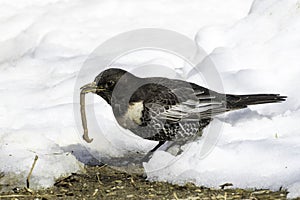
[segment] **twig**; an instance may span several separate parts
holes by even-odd
[[[173,195],[176,200],[180,200],[179,199],[177,195],[176,192],[173,192]]]
[[[226,188],[224,187],[229,187],[234,185],[231,183],[226,183],[221,185],[220,186],[220,187],[222,190]]]
[[[34,159],[34,161],[31,168],[26,180],[26,187],[29,188],[30,182],[30,178],[33,170],[38,159],[38,158],[37,154]]]
[[[102,166],[98,167],[98,170],[103,168],[107,166],[107,164],[103,164]]]
[[[34,194],[34,191],[27,187],[24,188],[24,189],[31,194]]]
[[[138,189],[134,181],[132,176],[131,175],[130,180],[131,184],[133,185],[135,189]]]
[[[98,192],[100,190],[96,189],[95,188],[94,194],[93,192],[92,196],[95,196]]]
[[[103,185],[103,184],[100,179],[99,174],[101,173],[96,173],[97,178],[99,185]]]

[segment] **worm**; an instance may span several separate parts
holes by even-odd
[[[95,82],[88,84],[82,87],[81,86],[80,99],[80,108],[82,124],[84,132],[83,135],[83,139],[88,143],[90,143],[94,140],[89,138],[88,133],[87,123],[85,107],[85,96],[87,93],[96,91],[95,86]]]

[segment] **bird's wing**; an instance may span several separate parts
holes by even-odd
[[[146,119],[155,118],[161,120],[166,120],[175,122],[182,121],[199,121],[202,119],[209,119],[213,116],[226,112],[226,100],[218,93],[192,83],[178,80],[173,80],[162,78],[155,79],[151,79],[151,84],[145,84],[136,91],[132,96],[131,101],[136,102],[143,101],[145,111],[142,116]]]
[[[164,111],[156,114],[156,116],[158,119],[171,121],[175,122],[182,121],[186,122],[189,121],[199,121],[202,119],[209,119],[218,114],[220,114],[226,112],[227,110],[223,103],[219,102],[202,103],[191,101],[185,101],[187,102],[177,103],[179,104],[169,106],[168,109],[164,109]],[[162,105],[158,105],[156,106],[160,106]],[[153,105],[150,106],[153,107]]]
[[[145,107],[151,108],[156,107],[157,109],[149,109],[149,112],[155,111],[152,114],[156,115],[156,119],[165,120],[176,122],[181,121],[199,121],[202,119],[209,119],[218,114],[224,113],[228,110],[226,107],[226,102],[215,93],[211,93],[208,89],[200,87],[196,90],[190,87],[178,87],[165,91],[161,91],[163,95],[156,95],[150,102],[148,99],[148,103],[145,103]],[[166,105],[165,102],[167,102],[163,99],[167,97],[168,98],[176,98],[176,102],[175,100],[171,101],[176,103]],[[159,109],[160,107],[164,109]],[[157,111],[160,110],[160,112]]]

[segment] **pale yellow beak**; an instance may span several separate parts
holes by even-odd
[[[84,94],[92,92],[92,93],[96,93],[98,91],[103,91],[106,89],[104,88],[99,88],[96,84],[96,82],[91,82],[93,83],[89,83],[85,85],[80,88],[81,89],[81,93],[85,93]]]

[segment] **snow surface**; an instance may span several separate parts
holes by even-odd
[[[93,159],[89,152],[110,156],[125,156],[130,152],[150,150],[156,143],[136,137],[117,126],[110,108],[103,100],[96,98],[95,112],[101,122],[101,129],[110,131],[99,134],[93,133],[93,127],[89,128],[94,142],[86,145],[81,139],[81,130],[73,110],[73,97],[80,69],[91,52],[104,41],[117,34],[137,28],[153,27],[173,30],[195,39],[196,43],[206,51],[220,73],[226,92],[242,94],[251,93],[279,93],[289,96],[287,103],[255,106],[243,110],[232,112],[217,119],[223,123],[222,132],[214,149],[204,159],[199,153],[207,135],[201,140],[188,145],[184,154],[174,160],[174,156],[165,151],[157,151],[149,162],[144,164],[149,180],[161,180],[179,183],[192,181],[199,185],[215,187],[227,182],[233,183],[234,187],[247,188],[268,188],[276,190],[282,186],[289,189],[289,197],[300,196],[300,135],[299,131],[300,109],[299,77],[300,49],[300,2],[295,0],[274,0],[246,1],[232,0],[224,1],[218,0],[206,1],[190,0],[185,2],[168,0],[148,1],[129,0],[125,2],[121,1],[47,0],[43,1],[4,0],[0,1],[0,98],[0,171],[5,173],[5,177],[0,179],[0,186],[9,183],[23,186],[35,155],[40,156],[33,171],[31,184],[34,188],[50,186],[56,178],[82,169],[82,163],[89,163]],[[86,74],[87,80],[93,80],[97,73]]]

